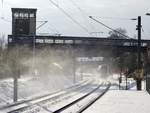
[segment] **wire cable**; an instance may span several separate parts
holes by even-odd
[[[81,13],[85,16],[89,15],[84,11],[82,11],[84,10],[80,8],[73,0],[69,0]]]
[[[76,4],[74,0],[69,0],[81,13],[83,18],[86,23],[87,21],[88,15],[84,10],[80,8],[81,7],[77,5],[77,2]],[[91,28],[92,30],[95,29],[93,25],[92,24],[88,22],[88,24]]]
[[[61,34],[60,33],[54,26],[55,25],[52,25],[48,20],[47,26],[48,24],[47,28],[48,26],[47,30],[49,31],[49,30],[57,34]],[[42,17],[44,16],[39,17],[41,18],[40,21],[35,21],[38,22],[42,22],[43,23],[45,21],[42,21],[46,19]]]
[[[57,5],[53,0],[49,0],[50,2],[62,12],[75,23],[81,28],[85,31],[90,35],[90,33],[87,28],[86,28],[83,26],[70,15],[62,8],[58,6],[60,5]]]
[[[88,17],[90,18],[98,23],[111,30],[117,33],[118,33],[123,36],[130,39],[134,39],[130,37],[114,29],[110,27],[99,21],[91,16]]]

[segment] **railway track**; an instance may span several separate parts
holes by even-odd
[[[88,81],[85,81],[81,83],[79,83],[73,86],[67,88],[63,90],[57,91],[53,93],[38,97],[28,100],[19,102],[17,103],[6,106],[0,108],[0,111],[4,111],[1,113],[5,113],[9,112],[11,113],[11,110],[12,112],[12,113],[16,113],[17,112],[13,112],[13,111],[18,111],[16,110],[27,108],[31,108],[28,106],[31,106],[36,105],[36,104],[44,101],[44,102],[48,100],[55,100],[57,98],[63,97],[63,95],[66,95],[73,91],[75,91],[81,88],[81,90],[83,86],[84,87],[94,81],[92,80]]]
[[[68,104],[53,112],[54,113],[81,113],[87,109],[89,107],[97,100],[107,92],[111,85],[110,83],[106,83],[104,84],[105,83],[101,84],[96,88],[85,95],[75,100]]]
[[[96,101],[96,99],[97,99],[109,89],[110,85],[110,84],[106,83],[108,84],[103,83],[101,84],[97,82],[99,81],[89,81],[91,82],[86,82],[80,85],[78,85],[75,87],[70,88],[68,91],[63,91],[63,93],[59,93],[50,97],[44,97],[41,99],[32,100],[32,101],[20,104],[16,106],[11,106],[6,109],[2,110],[5,111],[2,113],[58,113],[62,112],[67,113],[80,113],[90,106],[92,102]],[[77,110],[74,110],[75,109]]]
[[[7,105],[2,106],[1,105],[0,110],[8,108],[19,105],[23,103],[25,103],[35,100],[45,97],[58,93],[65,90],[66,91],[72,90],[73,88],[77,88],[79,86],[84,85],[84,83],[89,82],[91,82],[86,80],[84,81],[83,81],[74,85],[68,87],[64,89],[58,90],[54,92],[46,94],[41,96],[35,97],[34,98],[25,100],[19,101],[18,102]]]

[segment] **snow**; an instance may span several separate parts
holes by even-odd
[[[48,112],[57,110],[61,106],[63,106],[68,103],[72,102],[72,101],[77,99],[77,98],[81,97],[92,90],[94,90],[92,89],[98,85],[100,81],[94,80],[87,80],[89,81],[81,82],[81,85],[80,83],[78,87],[73,90],[73,88],[71,91],[71,88],[69,92],[69,89],[67,94],[67,91],[63,90],[61,91],[63,92],[59,92],[53,95],[48,96],[43,98],[32,101],[30,103],[26,103],[31,106],[29,107],[28,107],[19,111],[20,112],[25,113],[34,112],[32,111],[37,111],[39,113],[46,113]],[[3,110],[4,112],[11,111],[11,110],[26,106],[28,105],[23,104],[20,106],[21,105],[15,107],[15,106],[11,108],[5,109]],[[63,95],[61,96],[56,96],[60,94],[61,94]],[[43,100],[46,100],[42,102],[39,102]],[[38,104],[34,104],[36,103],[38,102]],[[80,86],[85,86],[83,87]],[[65,94],[62,93],[64,92]],[[53,98],[54,97],[56,98]]]
[[[69,97],[65,98],[59,102],[53,105],[49,106],[49,108],[47,109],[54,111],[55,111],[61,107],[65,106],[66,105],[79,98],[80,98],[90,92],[97,87],[98,87],[99,83],[100,84],[102,83],[100,82],[96,80],[97,81],[95,81],[92,83],[88,85],[83,88],[78,90],[79,91],[74,92],[70,92],[73,94],[70,95],[69,93],[70,97],[68,98]],[[75,108],[80,109],[78,107]],[[71,113],[70,110],[69,113]]]
[[[84,95],[88,92],[92,90],[93,88],[90,87],[93,85],[98,85],[97,82],[97,81],[90,80],[90,81],[83,82],[77,86],[74,90],[74,88],[67,91],[63,90],[61,91],[63,92],[59,92],[53,95],[49,96],[39,99],[36,100],[29,103],[27,104],[31,106],[26,108],[19,110],[21,111],[16,111],[18,112],[27,113],[32,112],[36,110],[39,112],[37,113],[46,113],[48,111],[54,111],[61,107],[59,106],[63,106],[68,103],[69,103],[78,98],[83,96]],[[2,110],[5,112],[10,111],[14,109],[17,109],[17,107],[13,107],[12,108],[12,109],[9,108],[5,110]],[[24,105],[20,106],[20,104],[18,107],[23,107],[27,105],[22,104]],[[60,96],[56,96],[60,94],[61,94],[63,95]],[[36,103],[37,103],[38,101],[38,104],[33,104]],[[80,87],[83,86],[85,87]],[[46,101],[41,101],[44,100]],[[64,91],[64,95],[63,93]]]
[[[119,90],[118,80],[116,80],[111,78],[106,80],[111,81],[112,86],[110,88],[108,92],[93,104],[86,110],[82,113],[150,113],[150,107],[149,109],[150,103],[150,96],[145,90],[145,84],[143,81],[142,84],[143,84],[142,91],[136,91],[136,84],[134,80],[129,78],[128,83],[128,88],[131,90],[124,90],[126,85],[124,80],[121,84],[121,89],[123,90]],[[46,76],[48,77],[43,79],[37,78],[23,78],[19,79],[19,100],[23,100],[32,98],[36,96],[38,96],[59,90],[69,86],[73,85],[72,78],[68,78],[64,76],[59,76],[55,75],[57,76]],[[39,104],[32,105],[38,101],[42,101],[41,100],[37,100],[30,103],[28,104],[31,104],[34,109],[32,110],[37,110],[38,113],[47,113],[53,111],[54,111],[59,108],[59,107],[71,102],[71,101],[84,95],[88,92],[92,90],[94,86],[96,86],[101,82],[104,80],[95,79],[99,81],[96,81],[94,85],[92,84],[91,84],[83,89],[84,90],[74,91],[70,92],[69,97],[71,98],[65,97],[64,97],[56,99],[57,102],[53,104],[48,103],[42,104],[43,103]],[[11,79],[6,79],[8,80],[4,80],[0,81],[0,93],[1,91],[0,98],[0,107],[7,104],[12,103],[13,85],[13,80]],[[81,104],[76,104],[74,109],[81,107],[83,103],[88,103],[94,96],[100,94],[96,92],[91,98],[91,96],[86,100],[85,101],[81,101]],[[42,98],[44,99],[51,98],[49,97],[45,97],[47,98]],[[29,110],[25,111],[27,113],[28,111]],[[25,106],[27,105],[22,105]]]
[[[85,111],[82,113],[150,113],[150,95],[145,91],[144,91],[126,90],[109,90],[104,96],[97,101],[90,107]]]
[[[84,109],[89,103],[90,102],[91,102],[101,95],[102,95],[102,94],[106,89],[107,88],[109,83],[102,83],[100,87],[95,91],[84,99],[75,104],[62,112],[65,113],[76,113],[80,112],[80,110]]]
[[[55,76],[50,75],[52,76],[48,76],[41,78],[30,77],[22,78],[18,79],[18,99],[19,101],[24,100],[30,99],[34,97],[38,97],[39,96],[48,94],[67,87],[73,85],[73,80],[71,80],[72,78],[67,77],[62,75],[62,76],[53,75]],[[3,80],[0,80],[0,108],[5,105],[13,103],[13,79],[7,79]]]
[[[108,79],[111,81],[112,85],[107,93],[98,100],[86,110],[82,113],[150,113],[150,94],[148,94],[145,90],[145,83],[143,80],[142,85],[142,91],[136,91],[136,84],[134,80],[133,79],[129,79],[128,82],[128,86],[129,90],[124,90],[125,88],[125,81],[122,82],[121,87],[122,90],[119,90],[118,85],[118,81],[111,78],[112,79]]]

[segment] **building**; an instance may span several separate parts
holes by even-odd
[[[12,8],[12,35],[36,35],[36,15],[37,9],[20,8]]]

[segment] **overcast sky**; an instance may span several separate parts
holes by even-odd
[[[109,30],[101,25],[88,18],[88,16],[92,16],[107,25],[115,29],[120,27],[126,29],[127,33],[130,37],[134,37],[137,33],[136,28],[137,21],[132,21],[128,19],[133,18],[137,18],[138,16],[142,16],[142,23],[143,27],[142,38],[150,39],[150,16],[145,16],[145,13],[150,12],[150,0],[53,0],[56,4],[64,10],[74,19],[82,26],[84,26],[90,32],[102,32],[104,33],[97,34],[97,36],[101,36],[103,37],[108,35]],[[90,36],[86,31],[76,24],[69,18],[57,8],[48,0],[3,0],[3,6],[2,4],[2,0],[1,0],[0,13],[0,18],[4,18],[6,20],[0,19],[0,34],[4,33],[5,34],[11,34],[11,22],[11,8],[17,7],[18,8],[22,7],[25,8],[37,8],[37,20],[46,20],[49,22],[46,24],[37,31],[39,33],[60,33],[63,35],[85,36]],[[37,23],[37,27],[39,24],[41,23]],[[96,34],[93,34],[93,36],[96,36]]]

